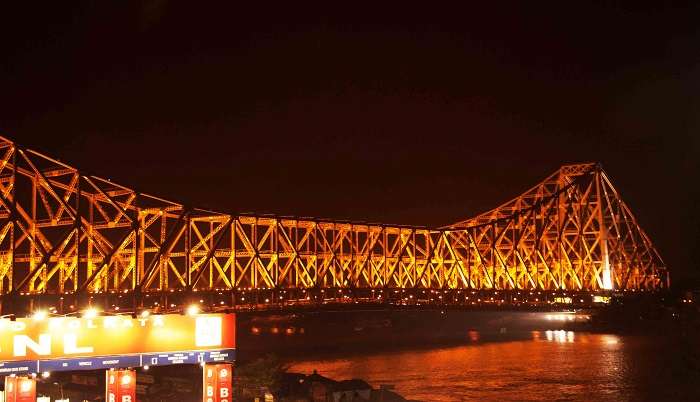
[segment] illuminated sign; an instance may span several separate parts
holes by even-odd
[[[0,375],[6,374],[63,370],[103,369],[135,366],[230,361],[234,360],[235,340],[235,316],[231,314],[202,314],[194,316],[172,314],[135,318],[128,316],[103,316],[91,318],[65,317],[53,317],[42,320],[26,319],[9,320],[0,318]]]
[[[136,374],[135,370],[124,369],[126,370],[110,370],[105,372],[106,386],[105,402],[136,402]]]
[[[5,402],[36,402],[36,380],[28,377],[7,376],[5,379]]]
[[[204,366],[203,375],[203,402],[230,402],[232,399],[232,382],[233,370],[231,364],[208,364]]]

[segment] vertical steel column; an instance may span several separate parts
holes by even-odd
[[[601,188],[600,184],[601,178],[600,166],[596,165],[594,176],[596,190],[596,194],[599,210],[598,216],[600,228],[599,237],[599,243],[601,248],[602,260],[601,262],[602,266],[601,272],[602,276],[602,288],[606,290],[612,290],[614,287],[613,274],[610,267],[609,261],[607,227],[604,218],[602,205]]]

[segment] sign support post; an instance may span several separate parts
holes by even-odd
[[[232,398],[233,368],[232,364],[226,363],[220,363],[218,364],[205,364],[203,368],[203,402],[231,402]]]
[[[22,376],[7,376],[5,379],[5,402],[36,402],[36,381],[34,378]]]
[[[136,371],[132,369],[122,369],[120,370],[107,370],[105,374],[106,387],[105,402],[136,402]]]

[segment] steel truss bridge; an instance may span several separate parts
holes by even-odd
[[[5,311],[27,309],[22,302],[51,304],[61,311],[102,298],[113,307],[156,305],[176,308],[183,298],[207,298],[208,303],[230,307],[252,303],[298,303],[319,301],[386,300],[471,303],[493,300],[511,302],[519,296],[531,302],[549,300],[546,295],[563,294],[592,296],[620,291],[658,291],[669,287],[669,274],[655,247],[598,163],[566,165],[521,195],[487,213],[440,228],[401,226],[265,216],[235,215],[194,208],[139,192],[102,178],[82,173],[76,168],[0,137],[0,293]]]

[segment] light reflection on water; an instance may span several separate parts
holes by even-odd
[[[547,341],[563,342],[570,342],[570,343],[574,342],[575,336],[574,331],[556,330],[546,330],[545,333]],[[533,340],[540,340],[539,331],[533,331]]]
[[[657,398],[649,398],[649,392],[662,392],[668,384],[649,385],[649,381],[674,381],[670,378],[652,374],[658,369],[660,373],[667,368],[657,359],[659,346],[654,339],[639,337],[623,337],[615,335],[578,333],[571,331],[534,331],[522,335],[525,339],[500,342],[484,342],[476,331],[469,331],[463,346],[393,351],[368,352],[360,355],[302,360],[292,362],[291,371],[309,373],[316,369],[322,375],[336,379],[362,378],[374,386],[393,384],[399,393],[410,399],[425,401],[611,401],[668,400],[661,395]]]

